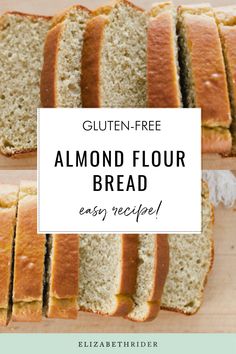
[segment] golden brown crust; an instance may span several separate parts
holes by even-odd
[[[11,278],[12,260],[13,252],[14,232],[16,220],[16,210],[18,194],[18,187],[14,185],[0,185],[0,325],[6,325],[7,323],[9,305],[9,301]]]
[[[49,31],[46,37],[44,48],[44,61],[42,70],[41,75],[40,89],[41,103],[42,107],[46,108],[50,108],[57,107],[56,81],[57,73],[57,60],[59,43],[61,35],[63,28],[63,24],[59,23]]]
[[[217,23],[220,24],[220,23],[226,26],[235,26],[236,24],[236,6],[222,6],[224,7],[220,7],[214,8],[214,12],[216,19]]]
[[[8,311],[5,309],[1,309],[0,307],[0,328],[1,326],[5,326],[7,325],[8,317]]]
[[[54,318],[76,318],[78,309],[77,303],[78,297],[78,288],[79,266],[79,235],[72,235],[54,234],[52,237],[52,248],[49,291],[49,300],[47,316]]]
[[[231,26],[227,26],[220,24],[219,29],[224,50],[225,60],[227,64],[228,80],[230,88],[231,100],[232,100],[231,105],[233,120],[230,128],[232,135],[232,148],[231,155],[236,155],[236,14],[234,17],[235,25]],[[234,11],[236,12],[236,6]]]
[[[79,5],[75,5],[70,7],[65,10],[60,14],[54,16],[52,20],[52,28],[48,33],[45,41],[44,50],[44,59],[43,68],[41,74],[40,93],[41,97],[41,101],[42,107],[51,108],[58,107],[57,90],[56,81],[57,83],[57,61],[59,48],[59,44],[64,27],[64,23],[63,22],[73,9],[76,10],[86,11],[91,14],[90,10],[83,6]]]
[[[60,13],[55,15],[52,19],[52,27],[53,27],[58,24],[64,21],[70,13],[73,10],[77,11],[78,10],[84,11],[90,13],[92,12],[86,7],[79,4],[75,4],[77,5],[73,5],[67,8]]]
[[[49,301],[49,306],[47,314],[48,319],[49,318],[72,319],[76,319],[78,314],[78,302],[77,298],[63,299],[59,299],[52,297],[51,297]]]
[[[108,21],[108,17],[104,15],[100,15],[90,19],[87,24],[84,34],[84,39],[82,52],[81,67],[81,91],[82,107],[89,108],[97,108],[101,107],[100,86],[100,71],[101,49],[103,40],[104,32],[105,27]]]
[[[155,17],[151,17],[149,21],[147,33],[147,83],[148,107],[155,108],[177,108],[181,106],[180,92],[177,64],[175,58],[175,26],[173,16],[171,12],[161,12]]]
[[[189,48],[193,81],[194,82],[195,100],[196,106],[202,108],[202,126],[214,127],[218,126],[225,127],[229,127],[231,122],[231,116],[226,77],[224,64],[220,40],[217,26],[213,16],[203,15],[197,15],[189,13],[184,13],[183,18],[186,34],[187,47]],[[181,8],[179,10],[181,13]]]
[[[202,153],[219,153],[225,155],[226,155],[230,154],[232,146],[232,138],[229,130],[228,129],[224,129],[210,128],[203,127],[202,130]]]
[[[13,294],[13,317],[15,321],[20,320],[27,316],[29,321],[39,320],[40,316],[42,316],[42,300],[43,286],[44,266],[45,244],[45,235],[37,235],[37,207],[36,182],[25,182],[21,183],[19,199],[17,221],[15,243],[14,271]],[[41,308],[41,314],[39,317],[39,308]]]
[[[27,13],[16,11],[8,11],[1,15],[1,17],[2,17],[6,15],[18,15],[24,17],[29,17],[29,18],[37,20],[37,19],[42,18],[40,19],[51,20],[52,18],[52,16],[47,16],[39,14],[33,14]]]
[[[81,84],[82,107],[89,108],[98,108],[102,106],[101,98],[100,85],[101,81],[100,74],[100,70],[101,54],[103,42],[104,34],[104,30],[109,20],[108,15],[112,9],[111,5],[99,8],[92,13],[94,17],[91,18],[87,23],[84,35],[84,40],[82,54]],[[135,10],[143,12],[143,10],[130,2],[126,0],[119,0],[114,2],[114,7],[121,3],[122,3],[135,9]]]
[[[17,159],[33,157],[37,155],[37,149],[25,149],[13,151],[9,151],[9,150],[1,146],[0,149],[1,149],[0,153],[6,157],[12,158],[13,159]]]
[[[121,234],[122,250],[122,261],[121,278],[120,283],[119,294],[116,296],[117,300],[117,306],[115,312],[111,315],[116,316],[124,316],[128,314],[132,309],[134,305],[132,298],[132,296],[135,292],[137,276],[138,256],[138,244],[139,236],[136,234]]]
[[[40,301],[35,301],[31,302],[23,302],[15,303],[13,306],[12,318],[13,322],[40,322],[42,318],[42,302]]]

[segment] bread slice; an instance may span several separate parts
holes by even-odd
[[[148,22],[147,39],[147,103],[148,107],[165,108],[177,108],[182,106],[182,99],[180,90],[179,79],[178,47],[177,43],[176,26],[176,11],[171,2],[165,2],[154,5],[150,12],[150,18]]]
[[[71,235],[55,234],[50,236],[49,245],[49,265],[47,270],[48,278],[47,310],[46,315],[50,318],[56,318],[73,319],[77,318],[78,310],[78,283],[79,261],[79,235]]]
[[[138,235],[130,234],[131,235],[101,234],[82,234],[80,237],[80,262],[79,285],[79,304],[80,310],[106,315],[117,316],[126,316],[132,309],[134,304],[131,296],[135,293],[135,289],[137,273],[138,251]]]
[[[13,306],[12,317],[13,321],[40,321],[42,317],[43,282],[44,272],[45,241],[45,235],[41,235],[37,234],[37,189],[36,182],[26,181],[20,184],[20,188],[16,229],[15,244],[14,269],[13,294]]]
[[[11,286],[12,280],[12,265],[13,251],[14,235],[16,219],[16,210],[18,198],[18,187],[14,185],[9,185],[0,185],[0,326],[6,325],[9,319],[10,315]]]
[[[232,143],[232,137],[230,133],[229,129],[221,128],[222,127],[214,128],[202,127],[202,153],[219,153],[223,155],[228,155],[231,153]]]
[[[169,263],[169,248],[167,235],[144,234],[139,236],[138,256],[139,256],[136,291],[133,297],[135,305],[134,309],[128,314],[127,318],[134,321],[149,321],[155,319],[160,309],[160,305],[163,289],[168,271]]]
[[[81,107],[81,91],[80,87],[81,65],[81,55],[85,25],[90,16],[90,11],[86,8],[79,5],[75,5],[66,10],[60,15],[58,15],[53,18],[53,25],[46,38],[44,50],[44,62],[41,77],[41,101],[43,107]]]
[[[147,14],[141,9],[126,0],[117,0],[113,7],[106,7],[95,12],[95,16],[88,21],[85,32],[83,49],[82,54],[82,74],[81,81],[82,103],[83,107],[146,107],[146,56],[147,34]]]
[[[227,7],[218,8],[214,9],[216,18],[218,25],[224,56],[227,74],[229,93],[230,94],[231,110],[233,119],[231,127],[231,131],[233,139],[232,150],[232,154],[236,154],[236,6],[231,6]]]
[[[185,106],[190,107],[198,107],[202,108],[202,125],[209,127],[223,127],[228,128],[231,123],[231,116],[225,68],[220,39],[216,22],[214,16],[213,10],[209,5],[181,6],[178,9],[178,29],[181,59],[182,72],[181,77],[185,101]]]
[[[36,150],[37,146],[37,129],[36,110],[40,105],[40,90],[39,85],[43,59],[43,48],[44,40],[50,24],[50,17],[46,17],[35,15],[31,15],[15,12],[6,13],[0,17],[0,85],[0,152],[9,156],[22,153],[28,153]]]
[[[214,254],[212,233],[213,225],[213,210],[209,198],[208,185],[203,181],[202,188],[202,233],[199,235],[169,235],[168,237],[170,252],[169,272],[167,277],[161,302],[161,308],[167,310],[179,312],[187,315],[191,315],[197,312],[202,302],[204,289],[208,275],[213,263],[213,254]]]

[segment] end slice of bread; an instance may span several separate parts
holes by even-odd
[[[53,25],[47,35],[44,50],[44,62],[41,77],[41,101],[43,107],[71,107],[69,108],[81,107],[81,90],[80,86],[81,72],[81,54],[83,43],[83,36],[86,23],[90,16],[90,11],[86,8],[79,5],[75,5],[66,10],[61,15],[57,15],[52,19]]]
[[[135,291],[137,273],[138,251],[138,235],[134,235],[96,234],[90,235],[84,234],[80,236],[80,261],[79,284],[79,304],[80,310],[104,315],[117,316],[126,316],[132,309],[134,305],[132,298]]]
[[[208,185],[203,181],[202,188],[202,233],[199,235],[169,235],[168,237],[170,252],[170,256],[169,271],[167,277],[161,302],[161,308],[167,310],[178,312],[188,315],[192,315],[198,311],[202,302],[204,289],[208,274],[212,266],[214,250],[213,247],[213,209],[209,199]]]
[[[229,129],[221,128],[212,128],[202,127],[202,153],[219,153],[224,155],[228,155],[231,153],[232,145],[232,137],[230,133]]]
[[[231,154],[234,155],[236,154],[236,6],[232,7],[218,8],[214,9],[217,22],[221,39],[226,68],[228,84],[230,99],[232,116],[233,118],[232,124],[230,128],[231,130],[233,141]]]
[[[107,7],[95,12],[95,16],[88,23],[85,31],[82,55],[82,77],[81,81],[82,97],[82,107],[146,107],[146,69],[147,15],[144,11],[126,0],[117,0],[112,8]]]
[[[36,110],[40,105],[40,90],[39,85],[43,59],[43,50],[44,40],[50,24],[50,18],[36,15],[31,15],[14,12],[4,14],[0,18],[0,78],[0,152],[8,156],[35,151],[37,147]]]
[[[24,181],[20,185],[16,230],[15,243],[14,268],[13,293],[13,304],[12,317],[13,321],[40,321],[42,317],[43,285],[44,271],[45,244],[46,242],[45,235],[37,234],[37,187],[36,182]]]
[[[130,320],[141,322],[144,321],[149,321],[155,319],[160,309],[160,305],[163,289],[168,271],[169,263],[169,248],[167,235],[142,234],[144,235],[139,235],[139,240],[138,257],[139,255],[136,291],[133,297],[135,305],[134,309],[130,312],[126,318]]]
[[[5,326],[10,318],[11,315],[10,310],[12,278],[13,245],[14,243],[14,235],[16,220],[16,211],[18,199],[18,186],[12,185],[0,185],[0,326]]]
[[[181,77],[185,101],[185,106],[190,107],[198,107],[202,108],[202,125],[209,127],[222,127],[229,128],[231,121],[231,115],[226,75],[220,39],[217,26],[212,8],[207,6],[192,7],[180,6],[178,9],[178,29],[181,59]]]
[[[46,315],[50,318],[56,318],[73,319],[77,318],[78,310],[78,284],[79,262],[79,235],[71,235],[55,234],[50,236],[49,258],[49,265],[47,271],[47,285],[48,289],[47,298],[47,305],[46,303],[47,310]]]
[[[148,107],[165,108],[177,108],[182,106],[182,99],[180,90],[179,77],[178,48],[176,30],[176,11],[171,2],[165,2],[154,5],[149,14],[150,18],[148,22],[147,37],[147,103]]]

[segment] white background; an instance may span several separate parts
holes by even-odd
[[[57,109],[38,109],[38,140],[39,144],[38,155],[38,232],[56,233],[103,232],[119,232],[192,233],[201,233],[201,115],[199,109]],[[70,150],[72,157],[75,150],[116,150],[122,150],[125,155],[125,168],[95,168],[91,167],[83,168],[79,167],[69,168],[54,167],[56,152]],[[148,189],[144,192],[93,192],[92,187],[92,174],[115,174],[134,175],[143,174],[147,176],[148,182]],[[128,159],[133,150],[146,150],[146,156],[150,156],[153,150],[181,150],[185,151],[186,168],[166,167],[133,168]],[[142,131],[127,131],[85,132],[82,128],[83,120],[102,120],[161,120],[162,132]],[[142,204],[149,207],[156,207],[161,199],[163,202],[157,220],[154,215],[141,216],[138,224],[135,220],[135,216],[114,216],[109,211],[114,206],[132,207]],[[79,216],[80,207],[92,207],[96,205],[103,208],[107,208],[108,214],[105,221],[98,217],[87,215]]]

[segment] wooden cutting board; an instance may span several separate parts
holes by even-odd
[[[67,7],[76,3],[76,0],[50,0],[52,1],[44,0],[6,0],[4,1],[0,1],[0,14],[6,11],[18,11],[48,15],[53,15],[58,12],[62,11]],[[204,155],[202,164],[204,169],[236,169],[236,158],[223,158],[216,154],[211,155]],[[32,158],[10,159],[0,155],[0,169],[35,169],[37,164],[36,157]],[[79,3],[92,9],[110,2],[107,0],[78,0]],[[132,0],[137,5],[147,9],[156,1],[153,0]],[[212,0],[211,3],[215,6],[230,5],[235,4],[235,1],[231,0]],[[188,0],[182,0],[178,1],[173,1],[176,5],[183,4],[189,4]],[[199,3],[199,0],[192,0],[190,3]]]
[[[0,328],[0,332],[4,333],[9,332],[13,333],[28,332],[52,332],[56,333],[63,332],[74,333],[81,332],[147,332],[151,333],[166,332],[229,332],[227,333],[236,332],[236,204],[234,208],[228,209],[221,206],[215,209],[215,215],[214,237],[215,243],[215,259],[213,269],[210,274],[204,293],[204,301],[202,306],[198,313],[192,316],[186,316],[171,312],[161,311],[157,319],[152,322],[146,323],[136,323],[120,318],[112,318],[84,313],[79,313],[78,320],[50,320],[46,319],[39,323],[11,323],[7,328]],[[36,179],[36,171],[0,171],[0,183],[18,183],[23,179]]]

